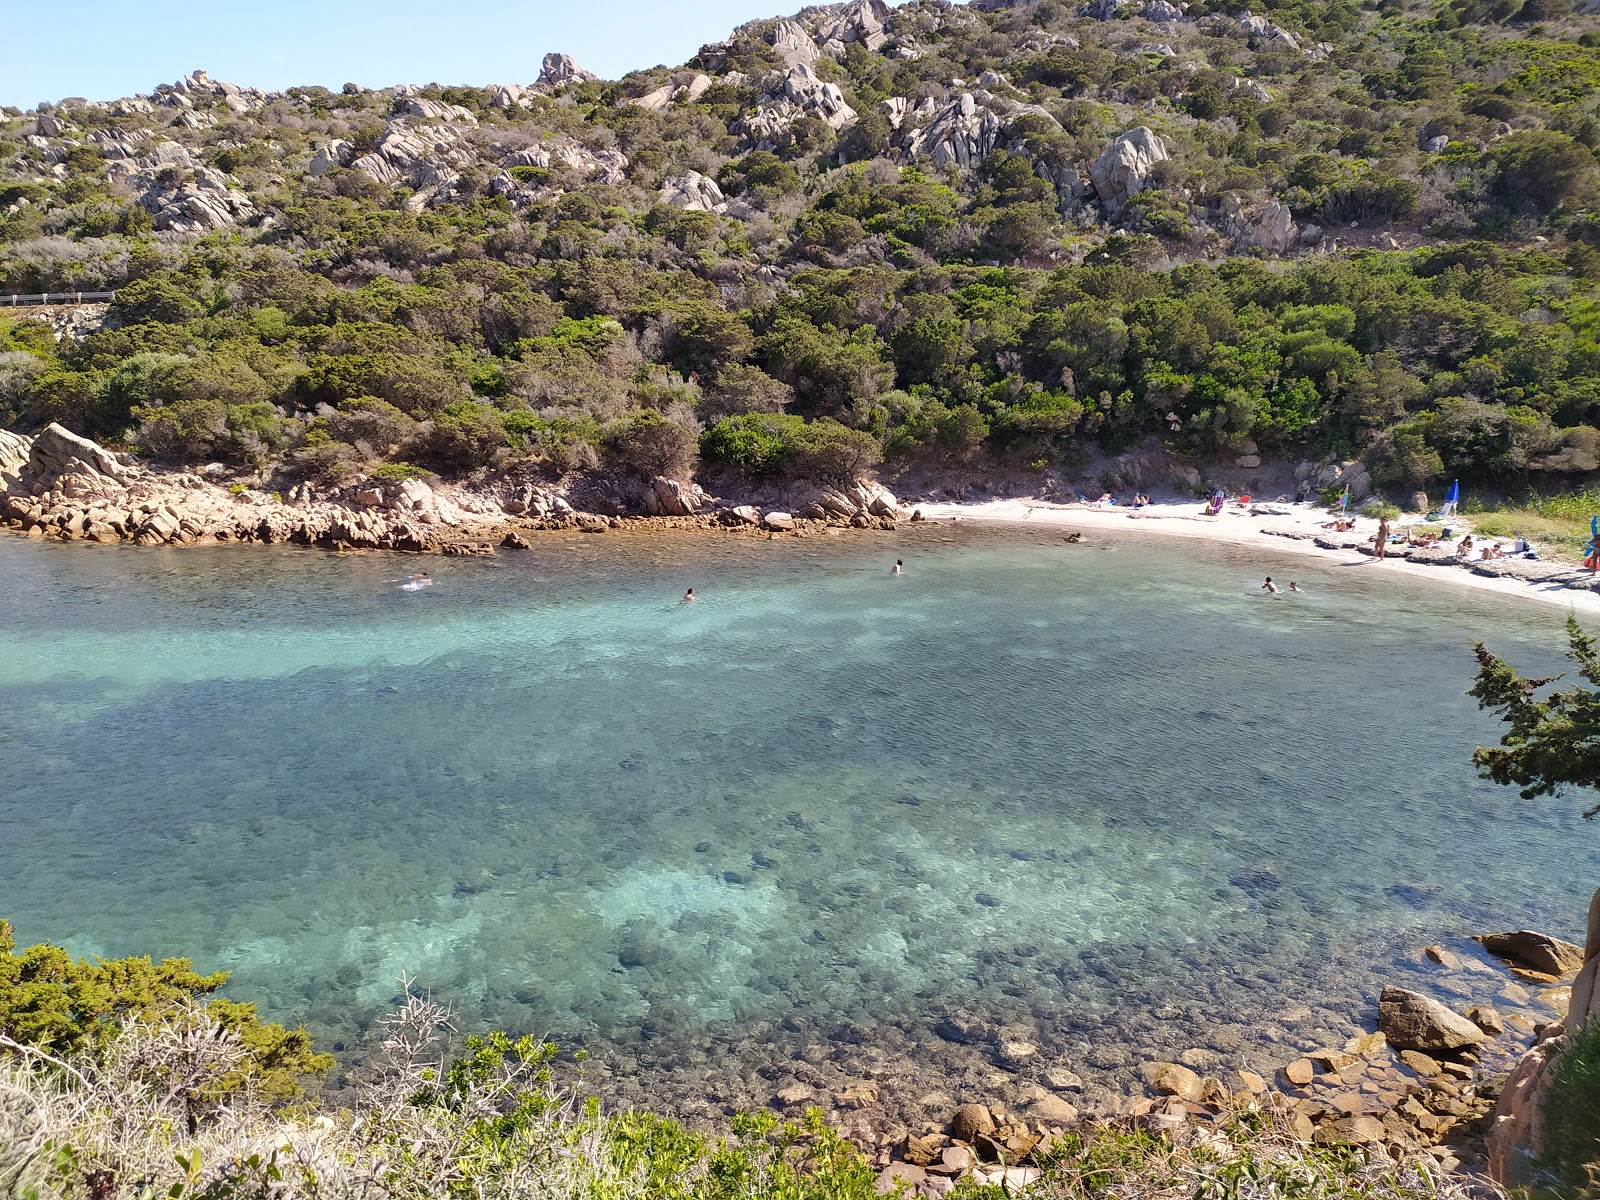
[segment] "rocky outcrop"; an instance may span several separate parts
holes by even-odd
[[[707,500],[705,493],[695,484],[657,476],[644,494],[645,509],[651,516],[689,516],[699,512]]]
[[[1574,1034],[1600,1020],[1600,890],[1596,891],[1589,907],[1586,939],[1571,990],[1565,1021],[1549,1027],[1513,1070],[1487,1123],[1485,1141],[1491,1176],[1507,1188],[1524,1186],[1533,1181],[1533,1167],[1546,1149],[1546,1099],[1554,1076],[1556,1062]],[[1561,968],[1572,967],[1576,946],[1541,934],[1520,931],[1514,934],[1489,935],[1479,939],[1491,952],[1511,961]]]
[[[1268,199],[1264,204],[1252,205],[1236,194],[1230,194],[1224,198],[1222,209],[1223,231],[1233,237],[1236,250],[1258,250],[1272,254],[1285,253],[1300,243],[1300,234],[1289,207],[1274,199]]]
[[[393,186],[406,185],[421,194],[413,199],[423,203],[458,178],[458,169],[475,160],[475,148],[460,130],[450,124],[429,123],[416,125],[403,118],[391,122],[372,152],[352,160],[350,167],[385,185]]]
[[[836,84],[823,82],[807,62],[799,62],[790,68],[784,79],[782,90],[763,94],[752,113],[740,123],[745,135],[756,148],[777,149],[782,135],[794,121],[803,116],[816,116],[838,131],[855,122],[857,114],[845,101],[842,91]]]
[[[888,488],[873,480],[859,479],[846,489],[824,488],[807,511],[808,515],[836,518],[853,522],[858,519],[881,518],[892,522],[905,519],[908,514]]]
[[[807,30],[795,20],[785,18],[775,22],[769,37],[769,41],[778,57],[790,68],[814,63],[818,56],[817,47]]]
[[[107,176],[138,194],[139,202],[151,215],[156,230],[184,233],[206,232],[230,226],[254,216],[254,205],[233,179],[225,173],[196,161],[186,148],[176,142],[162,141],[149,148],[133,143],[102,146],[102,153],[108,154]],[[138,152],[136,156],[126,153],[130,149]]]
[[[718,212],[726,205],[725,197],[714,180],[696,171],[689,171],[683,175],[667,179],[658,191],[661,204],[691,211]]]
[[[842,58],[851,44],[859,44],[869,51],[877,52],[888,38],[884,23],[890,14],[883,0],[857,0],[828,11],[816,24],[816,41],[821,44],[822,53],[834,58]]]
[[[1101,201],[1113,212],[1119,210],[1131,198],[1149,186],[1151,172],[1156,163],[1167,160],[1170,156],[1160,138],[1149,127],[1140,126],[1121,135],[1111,143],[1090,168],[1090,178]]]
[[[545,169],[565,170],[582,177],[588,181],[617,186],[625,182],[629,160],[621,151],[613,149],[592,149],[569,138],[559,138],[545,143],[512,151],[502,159],[502,167],[528,166]],[[525,186],[506,176],[505,186],[510,191],[517,191]],[[498,180],[495,186],[496,194],[503,194]]]
[[[664,111],[674,103],[692,103],[700,98],[714,83],[708,75],[697,71],[686,71],[673,74],[666,84],[643,95],[623,102],[628,105],[647,108],[653,111]]]
[[[348,142],[336,138],[319,148],[309,163],[308,173],[315,177],[320,177],[339,167],[347,166],[354,155],[353,146]]]
[[[598,76],[584,69],[569,54],[553,52],[544,56],[540,73],[536,81],[536,86],[540,85],[553,89],[568,85],[596,80]]]
[[[397,115],[409,116],[424,121],[435,121],[476,126],[478,121],[475,115],[464,107],[417,97],[407,97],[398,101],[395,108]]]
[[[29,459],[32,438],[0,429],[0,495],[7,493],[20,479],[22,471]]]
[[[1341,460],[1330,457],[1317,462],[1304,461],[1295,468],[1295,480],[1304,492],[1316,492],[1334,488],[1348,488],[1351,505],[1356,506],[1373,494],[1370,474],[1359,460]]]
[[[911,157],[927,155],[939,170],[953,165],[967,171],[974,168],[996,148],[1004,129],[1000,117],[985,107],[981,107],[973,94],[963,94],[937,113],[928,124],[914,132],[905,147]]]
[[[1399,1050],[1438,1051],[1454,1051],[1478,1045],[1486,1040],[1486,1034],[1469,1019],[1421,993],[1397,987],[1385,987],[1380,995],[1378,1025],[1392,1046]]]

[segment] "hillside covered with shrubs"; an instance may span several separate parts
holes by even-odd
[[[747,24],[688,63],[601,81],[554,53],[533,85],[300,88],[273,94],[193,75],[143,96],[0,111],[0,293],[116,289],[109,310],[66,331],[0,308],[0,425],[30,431],[52,422],[169,463],[226,463],[243,475],[339,487],[382,467],[456,474],[526,456],[563,471],[609,465],[680,477],[702,464],[758,478],[847,478],[878,463],[998,463],[1037,470],[1156,439],[1180,457],[1251,464],[1261,458],[1356,454],[1395,493],[1458,477],[1500,487],[1565,487],[1600,467],[1600,210],[1596,206],[1600,20],[1564,0],[1274,1],[1255,14],[1233,0],[954,5],[860,1]]]

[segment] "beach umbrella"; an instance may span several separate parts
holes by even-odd
[[[1339,500],[1341,515],[1347,510],[1350,498],[1348,483],[1342,493]]]
[[[1454,480],[1446,494],[1443,507],[1444,513],[1453,513],[1460,500],[1459,480]]]

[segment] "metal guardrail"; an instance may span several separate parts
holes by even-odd
[[[61,305],[105,302],[113,299],[116,293],[112,291],[101,291],[97,292],[67,292],[32,294],[0,294],[0,306],[48,305],[53,304]]]

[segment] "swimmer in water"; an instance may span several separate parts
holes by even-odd
[[[686,592],[680,603],[686,603],[695,602],[697,598],[693,587],[689,587]]]
[[[409,580],[401,585],[402,590],[417,591],[431,586],[433,581],[426,573],[415,573],[410,576]]]
[[[1303,593],[1303,591],[1296,582],[1292,581],[1288,584],[1288,590],[1292,593]]]
[[[897,576],[903,574],[903,560],[897,559],[892,569],[892,574]]]
[[[1277,594],[1280,590],[1269,575],[1261,586],[1262,590],[1266,591],[1271,594]]]

